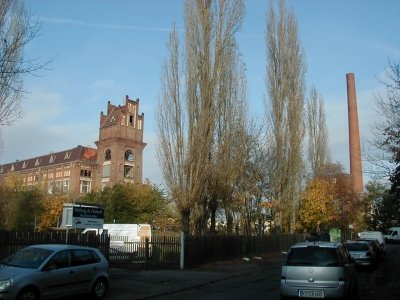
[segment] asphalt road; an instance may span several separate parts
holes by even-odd
[[[158,296],[154,298],[163,300],[170,299],[180,300],[187,299],[196,300],[200,299],[217,300],[230,299],[228,300],[243,299],[262,299],[279,300],[279,289],[280,267],[274,264],[271,268],[264,270],[258,270],[250,274],[226,279],[207,285],[205,285],[167,295]],[[358,272],[359,278],[359,288],[358,299],[363,300],[381,299],[390,300],[400,299],[400,245],[386,245],[387,256],[385,261],[374,269],[363,269]]]

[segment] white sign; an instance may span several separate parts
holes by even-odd
[[[104,208],[97,207],[93,206],[79,205],[73,205],[72,210],[72,224],[71,224],[73,228],[103,228],[104,220]]]

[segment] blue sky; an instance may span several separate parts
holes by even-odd
[[[99,117],[101,111],[106,111],[106,104],[108,100],[117,105],[124,103],[125,94],[140,99],[140,112],[145,113],[144,140],[147,144],[144,153],[144,177],[157,184],[163,183],[155,150],[154,115],[157,98],[160,93],[160,73],[161,65],[167,53],[166,44],[173,21],[183,32],[183,0],[26,0],[26,6],[42,24],[40,35],[25,49],[29,58],[39,58],[43,61],[54,57],[49,70],[42,70],[37,77],[26,77],[25,88],[28,92],[23,102],[24,118],[16,122],[13,126],[1,128],[2,147],[0,151],[0,163],[6,163],[64,150],[80,145],[87,145],[95,147],[94,142],[98,139]],[[381,79],[389,60],[400,61],[400,0],[287,0],[287,6],[293,8],[298,21],[299,36],[306,56],[307,66],[307,86],[315,85],[324,99],[329,135],[329,143],[332,160],[343,164],[348,172],[349,166],[347,116],[346,73],[355,73],[360,127],[362,142],[370,138],[372,129],[378,118],[373,95],[382,91]],[[265,78],[266,74],[265,25],[269,0],[246,0],[246,16],[238,36],[239,45],[247,68],[249,111],[259,114],[263,111],[266,94]]]

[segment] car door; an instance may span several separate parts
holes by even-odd
[[[90,292],[93,282],[96,277],[99,270],[99,266],[98,266],[100,259],[97,255],[94,254],[92,250],[88,249],[74,249],[72,257],[72,264],[76,271],[76,275],[77,287],[79,291],[83,293]]]
[[[351,256],[348,251],[345,247],[341,246],[339,250],[339,254],[341,258],[341,262],[343,269],[343,274],[345,281],[347,293],[350,293],[350,289],[355,288],[357,279],[357,274],[355,261],[351,258]]]
[[[70,250],[64,250],[55,254],[43,268],[41,273],[42,277],[41,279],[43,288],[43,292],[44,298],[50,298],[62,296],[66,296],[76,294],[77,290],[77,275],[75,270],[71,263],[72,259],[72,254]]]

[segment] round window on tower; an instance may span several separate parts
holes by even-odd
[[[125,160],[132,162],[134,161],[134,155],[132,151],[133,150],[127,150],[125,153]]]

